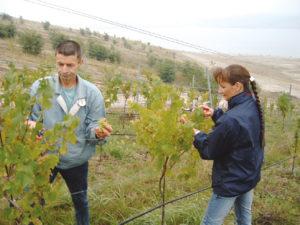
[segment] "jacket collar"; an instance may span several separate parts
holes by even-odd
[[[236,106],[250,99],[252,99],[252,97],[251,93],[247,92],[243,92],[239,94],[232,97],[228,102],[228,108],[231,109]]]
[[[86,105],[86,96],[85,87],[83,83],[84,82],[82,78],[80,78],[77,74],[77,80],[76,93],[75,102],[73,106],[71,107],[69,111],[68,112],[67,106],[65,101],[61,95],[62,89],[62,87],[59,81],[59,76],[56,74],[54,77],[54,89],[55,93],[59,96],[56,99],[57,102],[66,114],[69,114],[73,116],[78,112],[80,108]]]
[[[78,74],[77,76],[77,80],[76,95],[75,100],[86,98],[85,86],[83,84],[83,80]],[[59,95],[60,95],[62,91],[62,87],[60,83],[58,74],[54,75],[54,89],[56,94]]]

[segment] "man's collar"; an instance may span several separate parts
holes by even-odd
[[[84,80],[78,75],[76,75],[77,82],[76,87],[76,94],[75,98],[78,99],[86,98],[85,86],[83,84]],[[59,76],[57,73],[54,77],[55,89],[55,93],[58,95],[60,95],[62,90],[62,87],[60,83]]]

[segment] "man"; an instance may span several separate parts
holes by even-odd
[[[43,126],[45,130],[53,128],[55,124],[61,122],[67,113],[80,119],[80,123],[75,132],[77,139],[76,144],[69,144],[67,153],[60,157],[58,165],[53,170],[50,179],[52,183],[58,172],[61,174],[67,185],[71,195],[75,210],[77,225],[89,225],[89,215],[87,191],[88,187],[87,183],[88,167],[88,161],[95,151],[95,145],[102,142],[105,138],[111,134],[112,130],[111,126],[107,122],[101,130],[98,125],[100,119],[105,117],[104,101],[101,93],[96,86],[80,77],[77,72],[82,62],[82,52],[79,44],[75,41],[67,40],[58,45],[55,52],[56,62],[58,74],[44,78],[47,79],[54,92],[53,96],[51,100],[52,106],[42,112],[40,105],[36,104],[33,108],[33,112],[28,122],[29,127],[34,127],[37,121],[43,121]],[[37,80],[31,87],[31,94],[36,95],[41,80]]]

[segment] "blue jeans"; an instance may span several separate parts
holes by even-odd
[[[55,167],[52,171],[52,173],[50,177],[50,182],[54,182],[53,181],[58,172],[60,173],[65,181],[68,188],[71,194],[72,199],[75,210],[75,214],[77,223],[77,225],[89,225],[89,210],[87,192],[88,184],[87,186],[88,168],[88,162],[87,162],[82,165],[73,168],[67,169],[62,169]]]
[[[232,197],[224,197],[217,195],[213,193],[208,206],[204,217],[202,220],[201,225],[221,225],[233,206],[234,205],[235,214],[236,218],[236,224],[241,225],[251,225],[251,220],[252,216],[251,211],[251,207],[253,199],[253,189],[248,192],[238,196]]]

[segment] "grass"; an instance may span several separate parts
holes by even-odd
[[[253,206],[254,210],[254,224],[273,224],[277,225],[284,224],[290,225],[294,224],[298,224],[300,217],[300,211],[299,184],[300,180],[299,178],[300,172],[299,167],[297,171],[296,176],[292,176],[290,169],[290,164],[286,164],[285,166],[274,168],[263,173],[263,177],[261,182],[257,188],[257,193],[255,197]]]

